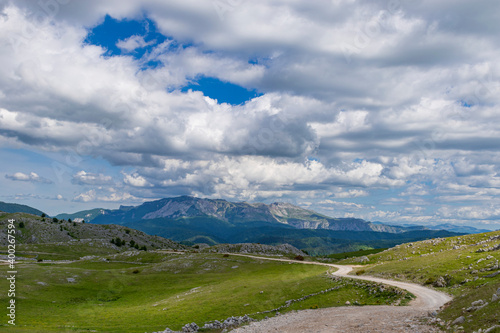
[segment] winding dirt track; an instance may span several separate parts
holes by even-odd
[[[415,300],[411,301],[409,306],[386,306],[336,307],[314,310],[305,310],[297,312],[292,312],[248,325],[237,329],[230,332],[237,333],[284,332],[290,333],[315,332],[327,333],[337,332],[440,332],[436,327],[423,324],[420,319],[431,311],[437,310],[453,298],[441,292],[415,284],[390,280],[368,276],[352,276],[347,274],[352,271],[353,266],[291,260],[286,259],[270,258],[240,254],[229,254],[231,255],[242,256],[259,259],[319,265],[336,268],[338,270],[332,274],[341,277],[345,277],[376,282],[398,287],[407,290],[416,296]]]

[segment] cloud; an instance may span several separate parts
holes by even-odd
[[[19,181],[37,183],[51,184],[53,183],[51,180],[41,177],[37,174],[33,172],[29,173],[31,174],[26,174],[21,172],[17,172],[11,175],[5,175],[5,178],[15,181]]]
[[[238,200],[284,200],[309,202],[312,208],[325,200],[349,198],[355,204],[372,201],[358,210],[358,216],[394,221],[418,218],[411,206],[427,207],[420,219],[465,220],[473,216],[472,209],[445,214],[438,209],[452,204],[490,212],[489,202],[496,202],[500,194],[500,136],[498,108],[500,102],[499,27],[494,16],[500,4],[494,1],[393,2],[339,1],[291,2],[271,1],[234,2],[221,14],[211,3],[192,0],[154,1],[90,1],[59,4],[50,10],[33,1],[2,2],[0,22],[0,63],[0,143],[46,154],[65,162],[70,155],[78,157],[82,165],[70,165],[69,189],[60,195],[82,202],[116,202],[183,194],[219,197]],[[126,55],[107,56],[104,47],[84,43],[91,27],[101,24],[106,14],[125,21],[147,17],[168,40],[154,45],[136,31],[114,42]],[[183,87],[201,77],[211,77],[257,91],[262,95],[237,106],[220,103],[199,91],[182,91]],[[6,179],[45,183],[44,178],[11,172]],[[81,170],[100,170],[101,163],[107,164],[113,174],[123,174],[122,180]],[[141,59],[133,51],[148,47]],[[100,186],[116,186],[116,192],[104,191]],[[20,170],[35,170],[29,161]]]
[[[103,174],[88,173],[82,170],[73,175],[72,182],[73,184],[84,185],[109,185],[113,184],[113,180],[111,176],[107,176]]]
[[[155,40],[147,42],[145,41],[143,36],[134,35],[130,37],[123,40],[119,40],[116,44],[116,46],[122,50],[127,52],[131,52],[137,49],[146,47],[155,44],[156,42]]]
[[[95,201],[96,197],[96,192],[97,191],[93,190],[86,191],[88,192],[78,194],[78,195],[73,198],[73,201],[78,202],[90,202]]]
[[[134,187],[143,187],[150,186],[149,182],[143,177],[138,174],[139,173],[136,173],[132,174],[124,174],[124,180],[123,178],[124,183]]]

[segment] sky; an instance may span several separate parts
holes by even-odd
[[[288,202],[335,217],[355,217],[373,221],[430,225],[450,223],[500,230],[500,30],[498,1],[432,0],[315,0],[168,0],[106,0],[62,0],[18,1],[0,0],[0,201],[30,205],[51,215],[93,208],[113,208],[182,195],[251,202]]]

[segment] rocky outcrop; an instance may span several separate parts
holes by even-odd
[[[285,255],[302,256],[307,256],[304,252],[289,244],[283,244],[275,246],[262,244],[246,243],[241,243],[237,244],[221,244],[210,247],[202,250],[201,252],[216,253],[246,253],[250,254],[271,255],[277,255],[281,256]]]

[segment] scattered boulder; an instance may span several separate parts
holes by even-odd
[[[451,323],[452,326],[455,325],[463,324],[465,321],[465,317],[463,316],[461,316],[457,318]]]
[[[498,301],[499,297],[499,296],[496,295],[498,294],[493,294],[491,301],[491,302],[495,302]]]
[[[345,304],[346,305],[351,305],[350,301],[346,301]]]
[[[198,332],[199,327],[198,326],[196,323],[190,323],[192,324],[187,324],[182,328],[182,332],[185,333]]]
[[[368,260],[370,259],[366,256],[362,256],[360,257],[359,257],[353,260],[356,262],[363,263],[370,261]]]
[[[496,325],[494,326],[493,326],[483,331],[483,333],[489,333],[494,331],[495,329],[500,328],[500,325]]]
[[[473,306],[480,306],[484,304],[484,301],[480,299],[480,300],[475,301],[470,304]]]
[[[436,287],[446,287],[447,285],[447,283],[445,279],[443,279],[445,278],[441,276],[432,284]]]

